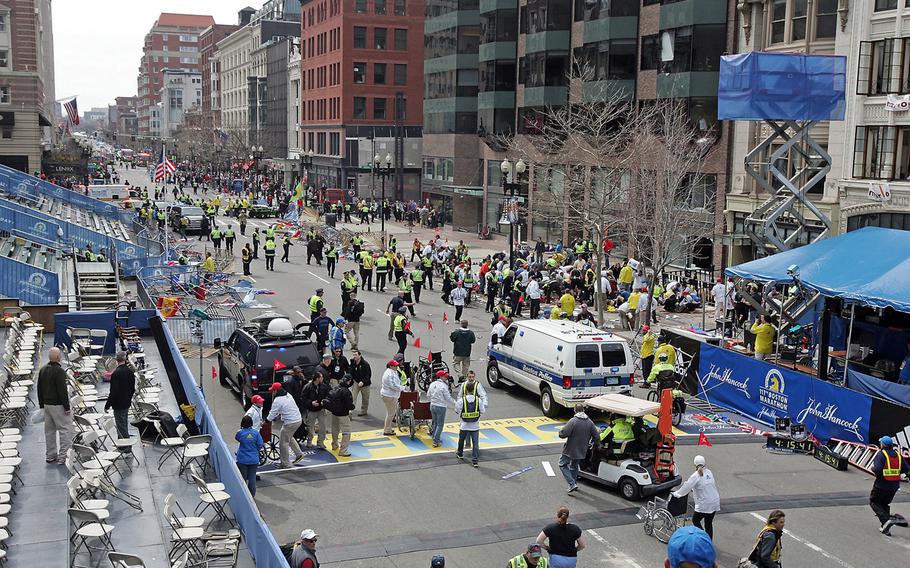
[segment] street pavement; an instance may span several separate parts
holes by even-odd
[[[499,567],[524,549],[563,504],[571,508],[574,521],[587,531],[588,548],[582,552],[579,566],[662,567],[666,547],[643,533],[635,514],[641,503],[628,503],[611,490],[583,482],[580,492],[568,496],[557,465],[561,446],[546,439],[483,449],[478,470],[454,458],[451,451],[391,452],[388,458],[274,472],[263,472],[256,499],[264,517],[280,543],[292,541],[303,527],[318,531],[321,564],[335,568],[386,566],[406,568],[425,568],[434,554],[445,554],[448,567]],[[676,456],[682,472],[688,476],[695,453],[704,454],[718,481],[723,510],[714,523],[719,567],[732,568],[749,553],[764,516],[773,508],[785,509],[791,534],[784,540],[783,565],[789,567],[830,566],[853,567],[902,565],[910,552],[910,531],[895,529],[893,538],[883,537],[867,502],[872,477],[860,471],[837,472],[808,456],[772,454],[764,448],[764,437],[741,434],[726,438],[707,429],[713,447],[695,446],[693,440],[681,441]],[[276,271],[266,273],[262,257],[253,264],[254,287],[274,290],[274,295],[258,297],[296,322],[306,321],[306,301],[317,287],[325,288],[325,302],[332,317],[340,312],[339,274],[355,265],[349,260],[341,260],[334,279],[329,279],[324,266],[306,264],[303,242],[291,249],[291,263],[276,262]],[[355,438],[368,439],[382,427],[383,408],[378,391],[380,373],[397,346],[387,339],[386,305],[396,290],[390,286],[385,294],[366,291],[358,295],[367,307],[361,326],[360,349],[375,371],[369,417],[354,417]],[[455,326],[442,323],[443,312],[453,321],[455,310],[441,302],[438,282],[434,291],[426,290],[411,326],[421,338],[421,349],[408,348],[407,359],[442,349],[451,365],[451,345],[446,337]],[[491,403],[484,419],[542,419],[537,397],[515,389],[487,389]],[[231,440],[243,413],[238,397],[212,380],[208,370],[216,361],[206,363],[203,380],[206,397],[226,438]],[[472,356],[472,367],[482,378],[485,373],[485,349],[491,325],[482,303],[476,302],[464,312],[478,338]],[[475,257],[507,247],[502,239],[479,241],[475,235],[443,229],[442,234],[454,243],[463,238]],[[425,242],[434,232],[423,228],[410,235],[407,228],[393,222],[386,225],[409,255],[413,236]],[[700,313],[679,319],[663,320],[661,325],[701,325]],[[895,511],[910,515],[910,502],[902,492],[896,500]],[[237,234],[235,272],[240,273],[239,253],[246,241]],[[247,231],[266,228],[268,220],[250,220]],[[506,479],[501,477],[528,467],[532,469]],[[137,177],[134,169],[126,177],[135,183]],[[543,461],[556,472],[548,477]],[[395,443],[407,447],[404,434]],[[358,231],[358,224],[341,226]],[[218,219],[236,226],[235,220]]]

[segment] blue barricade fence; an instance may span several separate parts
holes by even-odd
[[[51,247],[64,248],[59,236],[62,230],[58,223],[49,221],[37,216],[10,208],[4,204],[0,204],[0,229],[4,230],[32,241]]]
[[[872,399],[867,395],[814,378],[804,374],[767,363],[728,350],[702,343],[700,347],[698,370],[699,385],[697,396],[712,403],[718,404],[765,424],[773,425],[775,418],[789,417],[793,422],[805,424],[808,431],[823,441],[833,438],[869,444]]]
[[[56,198],[79,208],[89,210],[111,219],[119,220],[118,207],[113,204],[89,197],[74,190],[70,190],[0,164],[0,169],[8,178],[9,191],[17,195],[29,197],[36,200],[39,195]],[[25,196],[22,192],[29,192]]]
[[[202,391],[197,385],[193,374],[177,346],[173,336],[165,323],[163,327],[165,337],[189,402],[195,406],[195,419],[201,431],[212,436],[209,454],[219,481],[225,485],[225,490],[231,495],[229,503],[232,512],[244,536],[246,545],[259,568],[287,568],[287,563],[273,535],[260,516],[258,509],[249,492],[245,482],[241,477],[233,455],[220,432]]]
[[[55,330],[54,335],[54,345],[63,345],[70,347],[71,343],[69,337],[66,333],[66,328],[70,327],[74,328],[105,329],[108,333],[103,352],[105,354],[113,354],[117,348],[114,313],[110,311],[79,311],[73,312],[58,313],[54,315]],[[138,329],[141,335],[147,335],[151,330],[148,319],[153,316],[158,315],[155,309],[136,309],[130,311],[127,327],[134,327]]]
[[[60,288],[57,274],[4,256],[0,256],[0,294],[13,298],[18,298],[22,303],[32,305],[39,305],[58,304],[60,297]]]

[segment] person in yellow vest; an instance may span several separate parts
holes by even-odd
[[[668,341],[663,335],[658,338],[658,346],[656,349],[654,354],[656,359],[659,359],[661,354],[666,354],[668,363],[675,366],[676,358],[676,350]]]
[[[276,230],[274,225],[271,225],[267,228],[266,233],[266,238],[270,238],[274,240],[276,236]]]
[[[268,237],[263,245],[265,257],[266,266],[266,270],[274,271],[274,265],[277,245],[273,237]]]
[[[312,321],[318,317],[321,309],[324,305],[323,296],[325,291],[321,288],[317,288],[312,296],[308,299],[308,305],[310,312],[310,320]]]
[[[576,303],[576,297],[572,294],[570,289],[566,289],[565,293],[560,297],[559,302],[560,308],[564,311],[567,316],[571,318],[574,314],[575,307]]]
[[[223,236],[225,242],[226,250],[229,254],[233,255],[233,245],[236,237],[234,229],[229,225],[228,228],[224,231]]]
[[[372,253],[365,250],[360,252],[360,271],[362,287],[372,292],[374,260]]]
[[[210,237],[213,244],[215,250],[220,250],[221,246],[222,233],[220,229],[217,224],[213,225],[210,233]]]
[[[614,456],[618,456],[622,455],[622,447],[623,443],[630,440],[634,440],[633,421],[629,418],[622,416],[616,416],[612,418],[610,426],[606,427],[601,431],[600,438],[601,446],[608,447],[608,451]]]
[[[387,279],[391,269],[392,262],[386,255],[380,254],[375,260],[376,282],[377,291],[382,292],[385,290]]]
[[[407,314],[407,308],[403,305],[394,317],[393,322],[393,332],[398,345],[398,352],[403,356],[407,347],[407,335],[414,335],[410,328],[410,323]]]
[[[617,278],[619,291],[623,291],[627,292],[631,290],[632,284],[634,280],[634,270],[627,260],[623,267],[621,268],[618,279]]]
[[[632,322],[632,329],[634,330],[638,329],[638,324],[639,320],[638,313],[638,307],[641,300],[642,293],[638,288],[637,290],[632,291],[628,298],[629,316]]]
[[[393,235],[389,237],[388,245],[388,249],[393,252],[397,252],[397,238]]]
[[[248,242],[242,250],[242,260],[243,272],[244,276],[251,276],[250,266],[252,258],[252,251]]]
[[[765,360],[773,353],[775,330],[773,319],[764,315],[760,315],[750,328],[751,332],[755,337],[754,357],[759,360]]]
[[[361,251],[362,246],[364,241],[363,237],[356,233],[351,239],[351,243],[353,250],[355,258],[357,258]]]
[[[874,458],[871,469],[875,477],[872,490],[869,499],[870,506],[881,523],[880,532],[890,537],[890,527],[895,526],[907,526],[906,520],[901,516],[891,516],[890,504],[900,487],[902,476],[906,477],[910,472],[910,466],[895,446],[894,441],[890,436],[884,436],[879,439],[881,450]]]
[[[565,319],[568,317],[566,312],[562,309],[561,305],[561,301],[557,301],[556,305],[551,308],[549,320],[550,319],[554,320]]]
[[[785,513],[780,510],[774,510],[769,515],[765,525],[757,536],[755,545],[748,558],[757,566],[764,568],[779,568],[781,557],[781,542],[783,535],[785,524]]]
[[[412,299],[413,284],[409,276],[404,275],[398,282],[400,292],[404,292],[404,299],[406,303],[406,306],[409,311],[411,316],[415,316],[414,304],[413,297]]]
[[[420,302],[420,294],[423,286],[424,278],[424,272],[421,267],[417,266],[408,274],[412,284],[414,301],[418,305]]]
[[[508,568],[527,568],[531,567],[542,568],[548,568],[548,560],[542,556],[542,550],[540,545],[535,542],[529,545],[526,552],[511,559],[508,564]]]
[[[207,252],[204,260],[201,264],[202,270],[208,273],[215,273],[215,262],[211,252]]]
[[[283,253],[281,260],[282,262],[289,263],[289,250],[291,246],[294,246],[289,235],[286,234],[282,239]]]
[[[642,340],[640,355],[641,357],[642,377],[645,378],[649,376],[654,361],[655,345],[655,336],[651,331],[649,325],[645,325],[641,327],[644,334]]]
[[[325,252],[327,263],[327,271],[330,278],[334,278],[335,269],[338,259],[339,254],[337,249],[334,244],[329,244]]]

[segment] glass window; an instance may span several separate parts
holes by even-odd
[[[641,40],[641,59],[640,70],[655,70],[659,68],[660,58],[660,43],[658,34],[643,36]]]
[[[0,67],[5,68],[9,66],[9,54],[8,50],[0,50]]]
[[[387,49],[387,28],[374,28],[375,49],[379,50],[383,50]]]
[[[691,71],[719,71],[721,55],[726,51],[726,24],[717,24],[715,25],[700,25],[695,27],[692,42],[692,56]]]
[[[589,368],[600,368],[600,355],[598,345],[594,344],[587,345],[576,345],[576,356],[575,367],[580,369]]]
[[[832,38],[836,36],[837,22],[837,0],[816,0],[816,22],[815,35],[816,39],[823,38]]]
[[[407,64],[394,64],[394,85],[407,85]]]
[[[431,158],[424,158],[423,163],[423,170],[425,179],[433,179],[435,170],[435,161]]]
[[[394,49],[401,51],[407,51],[407,29],[394,29]]]
[[[601,345],[602,357],[602,365],[605,367],[611,367],[624,366],[626,363],[625,350],[622,343],[605,343]]]
[[[770,44],[781,43],[785,41],[785,30],[787,15],[787,0],[773,0],[771,8],[771,31]]]
[[[377,84],[381,84],[381,85],[386,83],[386,71],[387,63],[374,63],[374,83]]]
[[[355,0],[355,13],[363,14],[367,13],[367,4],[366,0]]]
[[[362,62],[355,62],[353,65],[354,79],[354,83],[358,83],[362,84],[366,82],[366,63]]]
[[[353,31],[353,47],[357,49],[366,49],[367,35],[367,28],[363,26],[354,26]]]
[[[893,10],[897,8],[897,0],[875,0],[875,11]]]
[[[386,108],[387,98],[373,98],[373,118],[376,119],[382,120],[386,118]]]
[[[611,40],[609,48],[609,80],[621,80],[634,79],[636,74],[637,41],[633,40]]]
[[[366,97],[359,97],[355,96],[353,99],[353,114],[355,119],[366,119]]]
[[[402,16],[406,15],[406,0],[394,0],[394,15],[398,16]]]
[[[386,15],[386,7],[387,5],[386,0],[374,0],[374,8],[375,14],[380,15]]]
[[[10,87],[6,86],[0,86],[0,104],[10,104],[11,100],[10,91]]]
[[[806,29],[808,5],[806,0],[791,0],[791,26],[790,41],[794,42],[806,39]]]
[[[6,15],[4,14],[5,15],[0,15],[0,32],[5,32],[6,30]]]

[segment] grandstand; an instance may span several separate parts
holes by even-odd
[[[78,207],[59,199],[39,194],[37,202],[10,195],[9,198],[22,204],[59,219],[67,221],[108,236],[132,243],[132,238],[130,234],[119,220],[113,220],[86,209]]]
[[[63,256],[61,251],[25,239],[0,232],[0,256],[24,263],[34,267],[57,273],[62,270]]]

